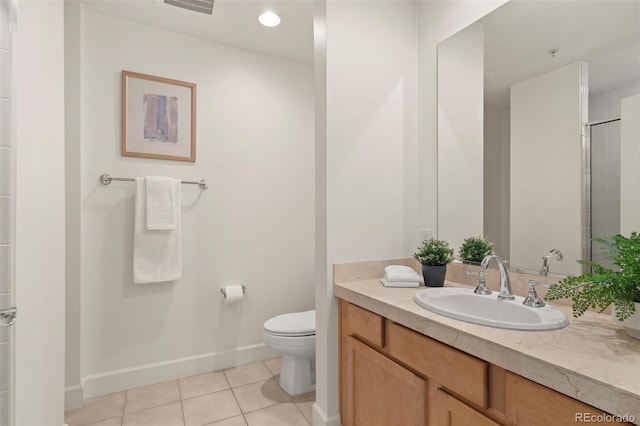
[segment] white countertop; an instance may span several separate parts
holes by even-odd
[[[581,318],[573,318],[570,308],[560,307],[571,321],[570,325],[564,329],[551,331],[520,331],[501,329],[472,324],[448,318],[431,312],[418,306],[414,301],[414,296],[417,291],[425,288],[384,288],[378,279],[365,279],[334,284],[335,296],[362,307],[414,330],[574,398],[613,414],[635,416],[636,425],[640,420],[640,340],[632,338],[620,327],[614,324],[609,315],[587,312]],[[463,286],[448,281],[444,286]]]

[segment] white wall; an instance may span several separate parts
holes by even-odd
[[[85,397],[273,356],[262,344],[262,322],[277,314],[313,308],[314,236],[313,68],[309,65],[232,48],[85,12],[82,37],[82,272],[82,363]],[[120,87],[122,69],[197,83],[197,162],[189,163],[121,157],[120,152]],[[183,186],[183,277],[179,282],[140,286],[132,284],[133,184],[113,182],[108,188],[97,183],[100,173],[122,176],[166,175],[186,180],[208,179],[210,186],[205,192],[194,186]],[[245,284],[248,290],[244,302],[237,306],[225,306],[219,289],[226,284]]]
[[[82,20],[81,3],[74,1],[64,1],[65,29],[65,179],[66,196],[65,221],[66,276],[65,359],[65,409],[79,408],[83,405],[81,355],[81,282],[82,257],[81,246],[82,200],[81,186],[82,155],[80,130],[82,113],[81,102],[81,58]]]
[[[622,117],[621,128],[621,191],[620,195],[621,199],[621,207],[620,232],[624,235],[628,235],[634,231],[638,232],[640,228],[640,123],[637,118],[640,116],[640,94],[623,99],[621,103],[621,113]]]
[[[59,1],[19,1],[18,6],[17,57],[17,130],[16,267],[16,298],[18,313],[16,325],[15,400],[15,424],[22,426],[58,426],[63,424],[64,400],[65,302],[65,205],[64,110],[61,106],[64,100],[63,3]]]
[[[445,40],[438,47],[438,233],[438,237],[447,241],[455,248],[459,247],[465,238],[483,234],[483,209],[478,207],[483,205],[484,146],[483,142],[484,68],[484,32],[481,25],[475,24]]]
[[[582,131],[587,119],[583,103],[587,82],[586,63],[578,62],[517,84],[511,87],[511,114],[510,118],[511,134],[511,179],[510,244],[511,266],[532,265],[551,249],[559,249],[568,261],[555,263],[553,271],[568,274],[579,274],[582,266],[572,261],[582,258],[583,225],[582,182]],[[539,214],[541,208],[553,211]]]
[[[418,233],[416,229],[417,151],[416,119],[417,105],[416,42],[416,3],[408,1],[330,1],[318,6],[319,15],[316,19],[326,20],[326,46],[322,42],[322,30],[317,28],[317,56],[326,47],[326,68],[317,63],[319,96],[316,102],[319,127],[326,113],[326,133],[318,132],[316,165],[326,170],[326,200],[319,194],[318,219],[321,228],[326,219],[326,249],[317,258],[325,258],[324,270],[317,271],[319,277],[316,290],[317,326],[317,382],[314,424],[338,424],[338,343],[336,306],[332,289],[332,265],[336,263],[410,256],[415,249]],[[319,182],[316,190],[325,191],[324,184]]]
[[[632,161],[628,165],[636,166],[635,156],[621,156],[621,121],[615,121],[591,126],[591,228],[593,237],[608,238],[621,232],[621,179],[621,159]],[[598,121],[621,116],[621,102],[624,98],[640,94],[640,81],[634,81],[628,83],[589,94],[589,121]],[[592,260],[603,265],[610,265],[612,261],[608,259],[606,247],[600,244],[593,244]]]
[[[627,83],[595,92],[589,94],[589,121],[594,121],[607,119],[620,116],[621,112],[621,101],[626,98],[635,95],[640,94],[640,80],[636,80]]]
[[[418,138],[419,142],[417,155],[418,163],[418,189],[417,194],[418,226],[422,229],[437,230],[437,152],[438,148],[437,133],[437,44],[459,31],[506,2],[506,0],[494,1],[418,1],[418,24]]]
[[[509,248],[509,217],[510,205],[509,182],[510,178],[509,127],[509,110],[500,110],[485,105],[484,110],[484,190],[483,204],[484,208],[483,221],[484,236],[494,243],[494,252],[504,259],[510,259]]]

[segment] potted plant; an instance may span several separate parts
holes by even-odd
[[[426,286],[435,287],[442,287],[444,283],[446,272],[446,265],[453,260],[453,250],[446,241],[430,238],[432,239],[425,239],[414,256],[422,265],[423,276]]]
[[[597,263],[589,261],[578,261],[579,263],[591,266],[593,271],[581,275],[566,278],[551,287],[544,298],[548,300],[571,298],[573,302],[572,308],[574,317],[580,317],[589,307],[603,310],[612,304],[614,321],[620,322],[631,336],[640,339],[640,234],[633,231],[629,237],[617,235],[609,239],[597,238],[593,240],[608,246],[609,257],[617,268],[615,270],[604,267]]]
[[[476,237],[471,237],[464,239],[459,251],[460,258],[464,262],[480,263],[486,256],[492,254],[493,248],[493,243],[481,236]]]

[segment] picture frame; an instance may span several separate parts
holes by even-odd
[[[121,156],[169,160],[196,162],[196,84],[172,79],[122,70],[122,119]]]

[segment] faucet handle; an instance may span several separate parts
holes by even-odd
[[[523,302],[523,305],[535,308],[545,307],[545,302],[538,297],[535,287],[538,285],[548,286],[538,282],[534,280],[528,280],[527,283],[529,286],[529,291],[528,295]]]
[[[486,287],[485,273],[483,271],[476,273],[470,273],[468,270],[467,273],[472,274],[477,274],[479,277],[479,281],[478,285],[475,289],[474,292],[475,294],[486,295],[491,295],[492,291]]]
[[[470,270],[468,266],[467,265],[466,271],[466,275],[478,275],[483,274],[485,273],[481,271],[479,272],[474,272]]]

